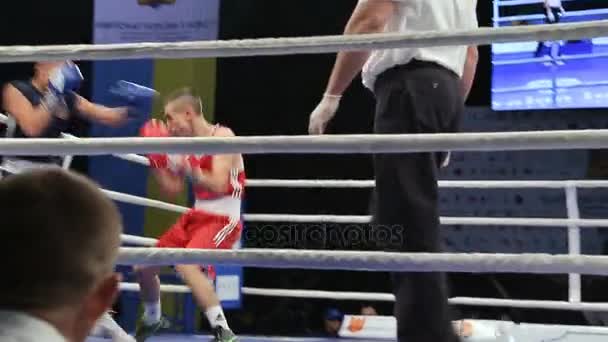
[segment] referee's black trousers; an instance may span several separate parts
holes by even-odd
[[[437,175],[442,156],[440,153],[407,153],[403,154],[379,154],[374,156],[374,163],[376,186],[376,202],[373,209],[374,224],[402,228],[403,238],[391,244],[389,250],[407,252],[440,252]],[[436,64],[418,61],[414,61],[404,65],[394,67],[382,73],[377,80],[375,86],[376,108],[374,130],[376,134],[429,133],[454,132],[458,130],[464,107],[459,78],[456,74]],[[396,300],[394,311],[397,319],[399,341],[416,342],[452,342],[457,340],[452,327],[447,302],[447,289],[444,275],[439,273],[405,273],[393,273],[393,283]]]

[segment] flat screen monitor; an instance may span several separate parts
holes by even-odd
[[[589,108],[608,107],[608,36],[566,41],[562,40],[540,42],[535,41],[492,44],[492,109],[497,110],[523,110],[569,108]],[[493,0],[493,27],[505,27],[518,25],[536,25],[548,23],[569,23],[608,19],[608,0]]]

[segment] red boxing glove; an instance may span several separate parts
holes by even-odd
[[[140,129],[140,136],[145,137],[168,137],[169,133],[168,129],[166,125],[163,121],[155,119],[151,119],[144,124]]]
[[[147,157],[149,161],[150,167],[156,169],[166,169],[168,165],[168,158],[166,154],[148,154]]]
[[[193,168],[201,167],[201,160],[197,157],[193,155],[189,155],[186,159],[190,167]]]
[[[140,132],[140,136],[145,137],[169,137],[169,132],[164,122],[156,119],[152,119],[147,122],[141,127]],[[163,168],[167,168],[168,164],[168,158],[166,154],[148,154],[147,157],[150,163],[150,167],[159,169]]]
[[[182,158],[182,162],[180,167],[182,172],[186,175],[191,176],[194,169],[202,167],[201,166],[201,160],[197,157],[193,155],[189,155],[187,156],[183,156]]]

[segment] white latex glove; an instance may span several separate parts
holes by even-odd
[[[338,109],[341,98],[341,96],[337,95],[333,95],[325,94],[320,102],[311,114],[309,121],[309,134],[323,134],[329,121],[334,117]]]
[[[547,13],[549,22],[554,23],[556,19],[552,11],[550,10],[549,9]]]
[[[451,156],[451,152],[449,150],[443,157],[440,167],[443,168],[448,167],[450,163]]]

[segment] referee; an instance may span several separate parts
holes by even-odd
[[[478,56],[476,46],[450,46],[446,47],[392,49],[387,50],[343,52],[339,53],[322,99],[310,116],[309,134],[323,134],[328,123],[337,112],[342,94],[361,70],[364,85],[374,93],[377,102],[373,129],[375,134],[388,134],[445,133],[458,131],[464,108],[464,103],[473,83]],[[376,195],[374,222],[381,225],[404,228],[404,239],[390,249],[405,252],[440,252],[437,175],[446,154],[430,153],[412,153],[408,154],[380,154],[374,156]],[[411,33],[434,30],[448,31],[477,28],[476,0],[359,0],[345,29],[345,34],[355,34],[389,32]],[[418,342],[450,342],[458,340],[453,331],[447,303],[447,293],[444,275],[436,273],[395,273],[393,278],[396,301],[394,312],[397,319],[399,341]]]
[[[560,23],[561,19],[566,13],[561,0],[544,0],[544,12],[545,18],[544,22],[547,24],[556,24]],[[561,55],[561,49],[560,42],[555,42],[552,44],[549,42],[538,42],[537,47],[535,54],[536,57],[541,57],[543,53],[543,46],[555,46],[558,51],[551,51],[551,57],[555,58]],[[563,64],[563,61],[560,61],[560,64]]]

